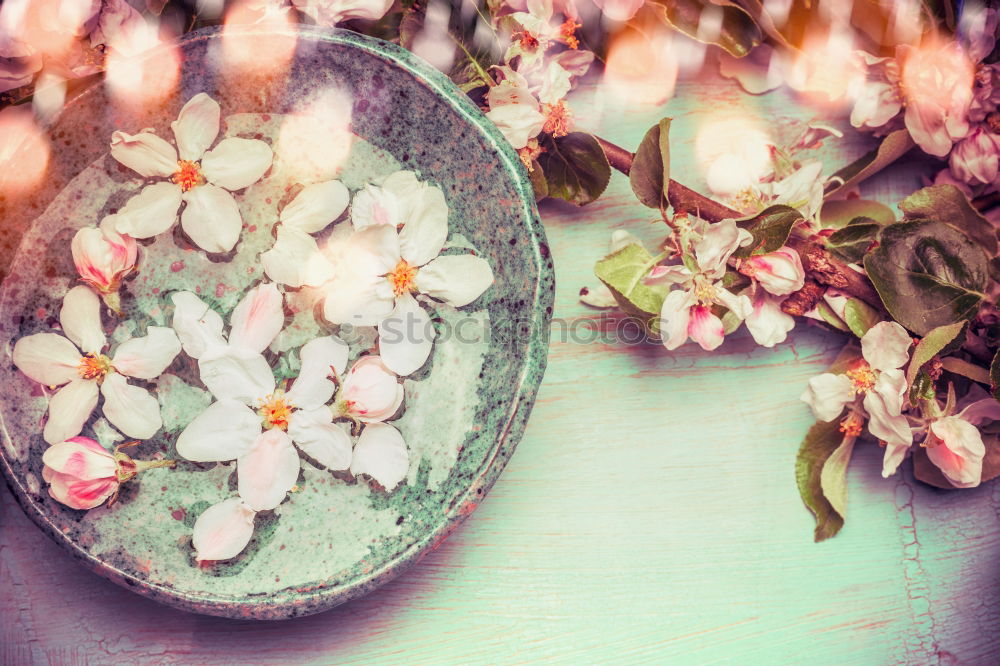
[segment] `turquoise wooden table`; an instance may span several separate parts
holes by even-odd
[[[812,418],[798,398],[809,377],[822,371],[843,341],[835,335],[802,325],[774,350],[758,349],[744,332],[733,336],[713,355],[689,345],[671,353],[656,345],[627,346],[553,336],[547,372],[524,439],[489,497],[454,535],[404,575],[369,596],[324,614],[268,625],[185,614],[130,593],[80,568],[26,519],[5,488],[0,492],[0,660],[5,664],[388,662],[598,662],[612,659],[659,663],[974,664],[1000,662],[1000,483],[954,494],[921,487],[908,472],[889,480],[880,479],[881,451],[873,446],[856,451],[849,475],[850,508],[847,526],[837,538],[821,544],[812,543],[812,519],[799,500],[792,470],[797,447]],[[586,90],[576,104],[580,124],[623,146],[635,148],[646,129],[664,115],[672,116],[673,174],[686,185],[705,188],[693,154],[694,137],[712,113],[750,111],[779,139],[791,139],[817,111],[799,106],[783,91],[751,98],[723,81],[681,86],[664,107],[644,106],[623,116],[600,91]],[[662,232],[630,194],[628,180],[616,173],[604,198],[584,209],[550,203],[541,207],[557,271],[556,317],[581,328],[598,325],[601,315],[577,302],[580,287],[593,284],[592,263],[605,253],[611,230],[626,229],[652,241]],[[913,163],[867,184],[864,192],[889,203],[917,187],[921,164]],[[833,169],[865,151],[868,144],[852,135],[823,147],[822,158]]]

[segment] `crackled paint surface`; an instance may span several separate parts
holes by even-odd
[[[0,336],[5,342],[56,326],[62,296],[75,279],[68,243],[75,230],[119,209],[141,186],[107,154],[106,141],[114,128],[154,127],[163,135],[178,106],[196,92],[206,91],[222,103],[224,135],[258,138],[280,147],[288,124],[331,90],[348,100],[352,134],[340,134],[346,160],[309,170],[277,148],[274,165],[262,180],[236,195],[245,223],[238,246],[221,261],[189,247],[178,226],[143,246],[139,272],[124,285],[124,322],[107,321],[112,345],[151,326],[170,324],[172,290],[193,290],[226,318],[244,294],[264,277],[258,255],[271,247],[279,208],[296,194],[297,183],[337,177],[353,190],[404,167],[441,187],[449,203],[450,247],[472,247],[492,264],[498,282],[481,298],[461,310],[437,304],[432,312],[439,336],[428,365],[406,379],[407,397],[400,429],[409,444],[411,467],[405,483],[388,495],[342,473],[330,473],[306,463],[291,498],[276,509],[259,515],[252,543],[234,560],[198,566],[189,540],[195,519],[206,507],[234,494],[234,465],[181,463],[175,470],[156,469],[125,487],[119,504],[84,512],[72,511],[50,499],[40,483],[42,442],[39,425],[49,398],[5,359],[1,368],[5,472],[28,513],[92,569],[158,600],[209,614],[272,619],[313,613],[363,593],[391,578],[450,532],[492,485],[521,433],[544,365],[545,338],[489,338],[490,320],[510,317],[545,325],[551,312],[551,264],[517,160],[494,129],[488,129],[463,95],[398,49],[349,34],[303,30],[300,34],[299,53],[284,85],[256,81],[228,85],[212,77],[211,61],[216,32],[210,31],[186,39],[183,89],[166,105],[140,117],[106,117],[102,91],[90,90],[68,107],[55,130],[85,144],[59,158],[76,164],[77,173],[59,188],[52,183],[49,202],[25,236],[0,297]],[[165,427],[135,451],[145,459],[157,452],[176,459],[175,438],[211,399],[199,384],[194,360],[182,354],[155,384]],[[278,379],[297,374],[297,347],[318,335],[336,332],[350,344],[352,359],[373,345],[374,329],[333,329],[313,317],[323,291],[304,287],[288,300],[293,316],[269,351]],[[113,433],[96,413],[84,430],[113,445]],[[342,219],[317,236],[321,244],[349,234],[350,223]],[[492,172],[486,181],[471,180],[472,166]],[[462,326],[463,336],[443,334]]]

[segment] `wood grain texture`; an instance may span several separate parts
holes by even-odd
[[[798,498],[792,469],[797,446],[813,419],[798,398],[807,380],[832,359],[842,340],[831,334],[803,326],[774,350],[759,349],[741,332],[712,355],[688,346],[671,353],[658,346],[574,342],[554,333],[548,369],[527,433],[489,498],[454,535],[405,575],[367,597],[321,615],[268,625],[189,615],[148,601],[79,568],[25,518],[6,489],[0,491],[0,661],[4,664],[495,662],[595,662],[615,659],[635,662],[867,664],[996,663],[1000,649],[1000,485],[955,494],[922,487],[907,473],[886,481],[879,476],[881,451],[872,446],[859,449],[849,471],[850,515],[843,533],[822,545],[811,542],[812,519]],[[798,106],[783,92],[751,98],[720,82],[681,87],[667,107],[633,109],[626,117],[597,92],[577,104],[581,124],[631,148],[661,115],[671,115],[673,176],[686,185],[704,188],[693,154],[694,136],[709,113],[752,111],[777,138],[790,139],[815,112]],[[556,316],[581,327],[602,317],[578,303],[579,287],[594,284],[593,262],[605,252],[610,232],[621,227],[653,241],[661,231],[629,192],[627,179],[615,174],[606,197],[586,209],[548,203],[542,208],[557,272]],[[889,203],[917,186],[921,164],[916,160],[866,185],[866,193]],[[833,169],[867,150],[867,143],[850,138],[826,145],[822,157]]]

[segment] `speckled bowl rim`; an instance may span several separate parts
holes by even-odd
[[[421,539],[378,568],[345,584],[304,590],[282,590],[271,596],[225,597],[188,593],[147,581],[98,559],[75,543],[51,521],[13,470],[4,450],[0,448],[0,469],[19,506],[47,535],[89,569],[126,588],[179,609],[209,615],[247,619],[283,619],[324,611],[366,594],[392,580],[442,542],[471,513],[494,484],[524,432],[547,361],[552,306],[554,299],[554,272],[529,177],[516,153],[494,124],[445,75],[404,48],[379,39],[344,30],[298,25],[283,30],[246,28],[240,33],[309,35],[314,39],[356,48],[400,68],[431,89],[440,99],[474,127],[499,157],[504,171],[512,180],[520,199],[527,235],[538,272],[533,291],[533,334],[529,339],[523,367],[498,438],[487,460],[445,513],[441,522]],[[188,33],[177,44],[208,40],[223,32],[219,26]],[[0,432],[8,446],[11,439],[0,413]],[[0,302],[5,299],[12,280],[5,280],[0,292]],[[146,57],[156,58],[156,50]]]

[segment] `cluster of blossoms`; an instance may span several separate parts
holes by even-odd
[[[36,333],[15,342],[13,362],[28,377],[53,391],[43,435],[48,444],[43,475],[53,498],[73,508],[89,509],[117,496],[119,486],[149,467],[173,465],[174,461],[134,461],[119,449],[111,452],[81,434],[101,399],[103,416],[124,435],[139,440],[152,439],[163,425],[158,400],[146,387],[128,381],[154,382],[182,352],[197,362],[198,378],[215,400],[184,427],[175,444],[179,457],[195,462],[236,462],[237,496],[209,507],[196,521],[192,540],[198,561],[230,559],[241,552],[251,540],[256,513],[276,509],[296,487],[301,468],[300,453],[318,467],[367,477],[387,492],[396,488],[407,475],[411,461],[402,434],[390,421],[399,415],[404,399],[403,378],[426,365],[435,335],[426,307],[436,302],[461,307],[475,301],[494,281],[489,263],[467,251],[446,251],[449,211],[443,192],[407,170],[397,172],[353,194],[339,180],[305,184],[277,214],[274,245],[259,256],[267,280],[250,289],[229,315],[227,332],[223,317],[192,291],[173,291],[171,327],[148,325],[144,334],[108,347],[100,300],[121,315],[120,289],[137,267],[141,248],[136,239],[152,238],[171,229],[180,212],[181,228],[193,243],[207,252],[232,252],[244,228],[234,194],[260,180],[270,168],[272,152],[266,141],[230,137],[219,140],[221,107],[203,92],[185,104],[172,127],[175,145],[147,129],[135,135],[115,131],[111,141],[111,156],[143,177],[143,189],[97,227],[80,228],[72,242],[73,258],[82,283],[67,292],[59,316],[62,333]],[[311,289],[322,298],[321,308],[328,324],[376,327],[379,347],[350,362],[349,346],[334,334],[314,338],[298,348],[298,374],[276,378],[268,351],[285,326],[285,291]],[[348,212],[353,229],[342,242],[320,245],[315,238]]]
[[[869,329],[861,339],[862,357],[855,360],[843,374],[825,373],[812,378],[802,397],[820,421],[829,422],[842,417],[840,429],[846,437],[859,437],[866,423],[869,432],[885,447],[882,475],[887,478],[894,473],[916,442],[925,448],[928,458],[954,487],[967,488],[978,486],[981,480],[986,450],[979,427],[987,422],[1000,421],[1000,402],[980,391],[981,400],[972,391],[957,405],[952,391],[943,407],[935,396],[920,398],[916,404],[911,403],[907,381],[903,369],[911,360],[909,350],[913,342],[906,330],[896,322],[881,322]]]

